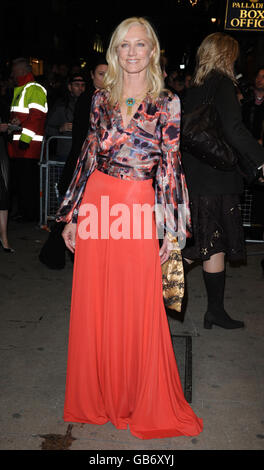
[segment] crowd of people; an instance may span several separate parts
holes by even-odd
[[[196,260],[202,264],[208,303],[204,319],[204,328],[211,329],[213,325],[228,329],[244,328],[244,322],[232,318],[224,309],[225,271],[226,259],[242,261],[245,255],[244,237],[240,209],[240,198],[243,191],[244,177],[239,168],[239,159],[249,162],[259,181],[264,182],[263,114],[264,100],[264,67],[257,71],[254,84],[245,91],[235,74],[235,63],[239,55],[239,43],[227,34],[213,33],[203,40],[197,52],[195,70],[191,73],[169,65],[160,55],[159,40],[147,19],[133,17],[123,21],[113,33],[106,57],[100,57],[90,68],[88,77],[79,67],[69,71],[66,67],[53,71],[53,77],[35,79],[27,59],[19,58],[12,63],[13,94],[7,107],[7,90],[1,94],[1,114],[0,231],[2,248],[8,252],[14,252],[8,243],[7,230],[8,212],[11,202],[11,216],[18,221],[34,221],[38,219],[37,203],[39,195],[38,165],[43,138],[54,135],[71,136],[70,142],[59,142],[53,150],[56,160],[65,163],[59,184],[61,202],[55,223],[39,257],[42,262],[53,268],[63,268],[65,261],[65,245],[74,257],[74,266],[64,421],[101,424],[111,421],[119,430],[129,427],[132,434],[141,439],[147,439],[199,434],[203,429],[203,421],[193,411],[184,396],[173,351],[163,299],[161,266],[170,260],[171,253],[179,249],[179,232],[186,242],[176,263],[184,267],[185,275]],[[237,165],[227,172],[203,162],[190,150],[181,147],[181,114],[190,114],[206,102],[208,90],[213,91],[214,104],[223,130],[222,145],[225,138],[239,156]],[[122,237],[115,226],[115,236],[105,225],[102,198],[107,198],[111,215],[117,205],[128,208],[132,222],[126,225],[126,236]],[[161,223],[153,214],[147,221],[151,237],[142,234],[141,215],[134,211],[135,204],[153,207],[155,202],[161,207],[172,206],[172,218],[165,216]],[[87,210],[92,206],[98,210],[89,214],[90,237],[85,230]],[[181,226],[180,206],[184,206],[185,225]],[[134,226],[140,226],[140,236],[134,237]],[[60,74],[65,78],[63,86],[58,78]],[[95,227],[98,236],[90,235]],[[162,236],[157,240],[157,229]]]
[[[42,129],[40,137],[61,136],[71,137],[71,139],[62,139],[50,146],[55,160],[66,163],[62,177],[59,183],[60,195],[64,195],[71,179],[75,165],[88,129],[89,119],[89,110],[92,95],[96,88],[103,88],[103,79],[108,67],[106,59],[101,53],[91,59],[91,64],[83,68],[78,64],[70,65],[63,62],[47,66],[46,74],[36,77],[32,75],[31,68],[27,60],[22,58],[13,61],[11,70],[2,71],[0,78],[0,143],[1,147],[0,222],[0,238],[2,246],[6,251],[15,252],[9,246],[7,232],[8,214],[7,210],[11,211],[9,218],[22,221],[39,219],[39,163],[41,141],[29,144],[30,135],[22,142],[23,138],[10,144],[15,131],[15,126],[19,119],[12,109],[12,102],[14,98],[14,92],[20,80],[19,75],[26,76],[27,83],[33,82],[39,84],[37,91],[43,90],[41,99],[48,111],[38,115],[39,110],[29,106],[31,120],[36,119]],[[244,124],[261,145],[263,145],[264,121],[264,67],[260,67],[256,72],[254,83],[238,80],[237,95],[240,102]],[[193,71],[170,64],[165,56],[161,56],[160,62],[166,88],[177,94],[183,105],[186,92],[191,86]],[[262,188],[255,187],[253,191],[255,196],[253,206],[254,216],[258,223],[263,223],[262,207],[263,203]],[[65,266],[64,255],[58,255],[63,251],[58,251],[54,245],[55,251],[50,248],[50,256],[46,259],[42,255],[42,260],[50,267],[59,268]],[[77,116],[75,120],[74,143],[72,142],[74,117],[75,111]],[[54,258],[53,253],[57,253],[58,259]],[[33,145],[35,149],[32,155]]]
[[[105,58],[101,53],[91,59],[91,63],[84,68],[77,64],[71,66],[66,63],[60,63],[48,66],[45,75],[33,76],[31,66],[26,58],[18,58],[12,61],[11,67],[2,72],[0,78],[0,143],[1,147],[0,198],[0,238],[3,249],[7,252],[15,252],[9,245],[7,234],[8,219],[24,222],[39,220],[39,162],[42,139],[54,136],[71,137],[71,139],[58,139],[51,147],[53,158],[57,161],[66,163],[59,185],[61,197],[64,194],[70,181],[77,159],[88,130],[89,118],[89,111],[92,95],[95,90],[103,87],[103,79],[108,66]],[[190,74],[186,74],[183,84],[183,73],[175,68],[166,74],[167,61],[165,57],[164,61],[163,72],[167,87],[182,97],[185,89],[189,86]],[[54,250],[50,247],[47,253],[48,259],[42,253],[41,258],[49,267],[59,268],[64,266],[64,256],[55,243]],[[21,100],[21,110],[17,107],[19,96],[27,89],[26,99],[27,103],[25,111]],[[27,136],[23,135],[18,139],[21,121],[28,132]],[[175,74],[180,78],[175,81]],[[53,257],[57,252],[57,259]]]
[[[98,55],[86,71],[77,66],[71,68],[65,64],[51,68],[47,75],[34,77],[29,61],[25,58],[14,59],[9,74],[1,77],[0,88],[0,143],[1,147],[0,172],[0,237],[2,248],[7,252],[14,253],[14,249],[9,246],[7,231],[8,220],[12,219],[18,222],[37,222],[39,218],[39,164],[41,149],[44,139],[52,136],[71,137],[71,139],[61,139],[53,146],[54,158],[58,161],[66,162],[71,152],[72,161],[68,161],[64,174],[72,170],[75,157],[75,163],[88,130],[89,112],[91,97],[95,89],[102,86],[104,74],[107,68],[107,64],[104,56]],[[76,149],[73,144],[73,125],[75,110],[77,115],[81,113],[80,122],[77,126],[75,140],[79,141]],[[65,180],[61,181],[60,188],[66,185]]]

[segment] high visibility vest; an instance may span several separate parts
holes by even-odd
[[[18,118],[21,124],[22,131],[16,131],[13,133],[12,140],[8,146],[9,156],[12,158],[24,158],[39,159],[44,135],[45,121],[48,109],[47,100],[47,92],[45,88],[37,82],[33,81],[34,77],[29,73],[29,81],[24,85],[15,87],[11,108],[10,122],[14,118]],[[21,149],[19,146],[19,140],[30,145],[27,149]]]

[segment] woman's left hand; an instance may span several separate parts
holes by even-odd
[[[159,250],[161,264],[163,264],[168,260],[170,253],[171,249],[171,245],[166,235],[165,235],[162,246],[161,245],[160,252]]]

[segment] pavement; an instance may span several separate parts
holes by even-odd
[[[72,274],[73,267],[70,257],[66,257],[66,267],[61,270],[51,270],[39,262],[38,255],[48,233],[36,225],[10,222],[9,227],[10,245],[16,249],[16,254],[7,254],[0,250],[0,287],[1,291],[0,316],[1,337],[0,344],[1,395],[0,400],[0,450],[24,450],[59,449],[119,452],[129,450],[133,452],[155,452],[160,454],[180,450],[264,450],[264,279],[259,261],[264,257],[264,244],[247,243],[247,263],[239,267],[227,266],[225,306],[230,315],[245,322],[246,328],[237,330],[225,330],[218,327],[208,330],[203,329],[203,317],[206,307],[206,297],[200,265],[188,273],[188,305],[183,319],[168,317],[172,335],[192,336],[192,408],[204,421],[204,430],[199,436],[144,440],[138,439],[130,434],[129,430],[118,431],[110,422],[102,426],[64,423],[62,418],[64,398]]]

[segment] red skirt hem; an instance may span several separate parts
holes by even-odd
[[[112,423],[110,419],[104,422],[97,422],[85,419],[73,418],[73,419],[64,417],[63,420],[66,422],[86,424],[102,425],[106,424],[110,422],[114,425],[117,430],[125,430],[129,429],[131,434],[136,437],[143,440],[158,439],[176,437],[193,437],[199,435],[203,430],[203,423],[202,419],[199,419],[200,423],[200,429],[199,427],[193,431],[188,432],[190,433],[180,431],[176,429],[163,429],[157,430],[159,429],[144,431],[137,431],[133,430],[133,427],[128,424],[125,426],[118,426]]]

